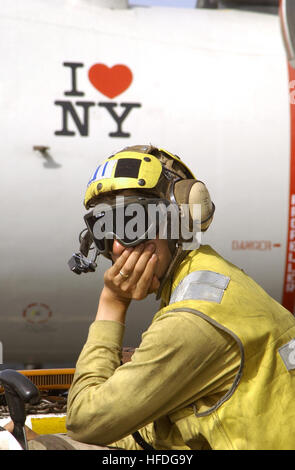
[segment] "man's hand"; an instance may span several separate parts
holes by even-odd
[[[155,272],[157,264],[157,257],[154,253],[155,249],[155,245],[151,242],[146,244],[142,243],[133,249],[125,249],[121,255],[116,261],[110,269],[105,272],[104,279],[105,287],[112,291],[113,295],[117,297],[121,300],[130,299],[142,300],[150,293],[159,287],[159,281],[155,275]]]
[[[151,243],[137,245],[134,249],[125,249],[122,253],[116,260],[112,267],[105,272],[104,279],[104,286],[100,300],[96,320],[114,320],[124,323],[127,310],[132,299],[140,300],[145,298],[148,294],[158,289],[160,284],[159,280],[155,274],[157,266],[158,258],[155,252],[155,245]]]

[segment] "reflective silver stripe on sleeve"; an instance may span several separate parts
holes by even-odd
[[[219,303],[221,302],[224,292],[228,285],[230,280],[230,277],[211,271],[195,271],[186,276],[173,291],[169,304],[184,300],[204,300]]]

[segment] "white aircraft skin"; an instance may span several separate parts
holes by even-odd
[[[244,11],[159,8],[106,9],[85,1],[2,0],[0,12],[0,47],[2,62],[0,83],[1,173],[1,281],[0,340],[2,344],[4,364],[38,364],[54,366],[74,366],[96,312],[99,295],[103,286],[103,273],[110,263],[101,257],[96,272],[78,276],[70,272],[66,261],[79,247],[78,234],[84,227],[83,217],[85,210],[82,203],[87,183],[99,163],[110,155],[128,145],[151,143],[179,155],[198,178],[206,183],[216,207],[214,221],[202,240],[250,275],[281,303],[283,294],[288,222],[290,143],[290,110],[287,63],[278,16]],[[136,346],[160,304],[150,298],[140,303],[133,301],[128,315],[124,346]],[[100,82],[103,73],[109,74],[109,90]]]

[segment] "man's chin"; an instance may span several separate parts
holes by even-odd
[[[161,281],[158,277],[154,275],[154,277],[151,285],[149,289],[148,294],[154,293],[157,294],[157,292],[160,286]]]

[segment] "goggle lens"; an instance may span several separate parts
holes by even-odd
[[[116,239],[126,247],[132,247],[137,245],[146,240],[155,239],[159,232],[159,228],[164,221],[163,216],[165,212],[164,207],[170,204],[167,200],[161,199],[157,199],[126,197],[118,199],[125,201],[108,204],[99,204],[94,209],[84,217],[88,230],[90,231],[95,244],[100,253],[108,257],[113,245],[113,240]]]

